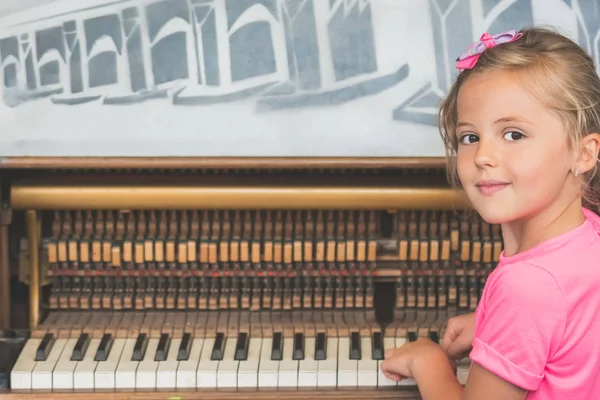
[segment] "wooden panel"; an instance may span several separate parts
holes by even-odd
[[[11,217],[9,209],[0,209],[0,330],[5,329],[9,329],[11,325],[11,302],[10,295],[11,291],[10,282],[9,253],[9,246],[8,227]]]
[[[95,168],[110,169],[146,168],[175,169],[228,168],[254,168],[258,169],[279,168],[361,168],[365,169],[382,168],[410,168],[414,169],[445,168],[445,159],[441,157],[301,157],[0,157],[0,169],[31,168],[47,169],[52,168],[81,169]]]

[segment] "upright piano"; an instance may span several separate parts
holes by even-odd
[[[464,2],[417,2],[334,0],[74,0],[0,1],[0,399],[106,399],[341,398],[419,399],[418,389],[410,378],[397,383],[380,374],[384,351],[421,338],[440,343],[449,317],[474,311],[484,284],[503,248],[499,227],[486,224],[468,207],[461,192],[447,185],[443,145],[437,134],[435,108],[455,73],[453,54],[458,50],[445,38],[466,21],[478,24],[479,16],[461,12]],[[463,383],[470,365],[467,359],[456,361],[456,375]],[[506,9],[524,16],[520,2],[513,7],[498,5],[498,16]]]
[[[0,398],[64,398],[226,398],[233,396],[264,398],[420,398],[413,380],[389,381],[378,369],[385,351],[422,337],[440,343],[448,317],[474,311],[487,277],[503,248],[499,229],[484,222],[466,206],[462,193],[447,186],[442,159],[321,160],[317,159],[208,160],[145,160],[107,159],[102,167],[91,160],[15,160],[4,164],[2,240],[11,234],[20,245],[20,276],[28,285],[28,320],[21,317],[29,334],[10,369],[10,385]],[[16,313],[6,278],[2,280],[3,325],[9,329],[8,313]],[[457,376],[464,382],[469,367],[467,359],[457,363]],[[7,247],[3,245],[2,277],[7,276]]]

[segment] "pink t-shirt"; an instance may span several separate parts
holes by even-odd
[[[593,400],[600,398],[600,217],[584,208],[586,219],[582,225],[566,233],[548,240],[526,251],[507,258],[502,254],[498,267],[489,276],[476,312],[475,338],[470,358],[503,379],[529,391],[528,400]]]

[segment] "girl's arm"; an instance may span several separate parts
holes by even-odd
[[[385,360],[382,364],[382,372],[391,379],[397,380],[404,376],[412,376],[418,385],[420,394],[423,400],[524,400],[528,391],[514,385],[494,374],[475,362],[472,366],[464,389],[458,381],[448,357],[440,347],[428,339],[420,339],[414,342],[405,344],[401,347],[387,352]]]
[[[473,361],[462,397],[465,400],[477,400],[481,399],[492,400],[522,400],[526,398],[528,391],[514,385],[501,378],[474,362]]]
[[[509,265],[495,270],[487,282],[485,293],[478,306],[476,317],[476,328],[472,351],[468,354],[472,362],[472,366],[464,391],[458,383],[448,357],[440,346],[429,340],[423,339],[408,343],[386,353],[386,358],[381,365],[383,371],[391,380],[402,377],[414,377],[424,400],[451,399],[524,399],[527,393],[539,389],[548,363],[551,363],[564,338],[567,316],[567,310],[563,291],[554,276],[547,270],[536,265],[523,262]]]

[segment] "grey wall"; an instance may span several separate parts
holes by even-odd
[[[597,0],[161,0],[0,0],[0,22],[0,156],[368,156],[441,156],[444,151],[436,127],[436,106],[457,73],[453,64],[458,54],[485,31],[492,33],[538,24],[552,25],[576,40],[598,59],[600,34],[600,12]]]

